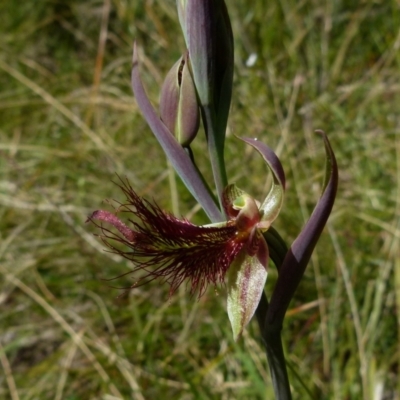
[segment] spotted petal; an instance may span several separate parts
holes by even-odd
[[[227,309],[233,332],[234,340],[239,338],[244,328],[249,322],[254,314],[263,292],[267,277],[268,248],[264,238],[259,234],[259,250],[256,256],[250,256],[244,248],[231,265],[228,271],[228,290]]]

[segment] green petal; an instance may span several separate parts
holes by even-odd
[[[263,292],[267,277],[267,271],[265,266],[259,261],[257,256],[249,256],[244,249],[231,265],[228,272],[228,290],[227,309],[233,332],[234,340],[238,340],[244,328],[253,316],[258,305]],[[264,245],[263,250],[268,247]]]

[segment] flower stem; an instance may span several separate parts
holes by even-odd
[[[194,166],[210,197],[214,202],[217,207],[219,202],[219,201],[215,196],[211,189],[200,170],[197,165],[195,161],[194,156],[192,149],[189,146],[185,148],[186,153],[187,153],[191,160],[193,165]],[[221,213],[218,217],[211,218],[209,219],[213,222],[211,223],[216,223],[224,221],[224,218]]]
[[[209,153],[213,174],[221,210],[223,213],[222,200],[222,195],[223,191],[227,185],[227,178],[224,157],[224,140],[225,132],[217,132],[216,125],[216,118],[214,110],[211,106],[202,106],[202,117],[204,126],[206,133]]]
[[[271,375],[276,400],[292,400],[289,381],[286,366],[281,337],[281,326],[267,324],[266,318],[269,304],[264,292],[256,311],[256,315],[262,336],[265,348]],[[271,227],[264,235],[270,249],[270,255],[279,273],[279,271],[287,250],[286,244],[277,231]]]
[[[271,326],[266,326],[266,318],[268,307],[268,301],[264,292],[256,311],[256,315],[262,336],[265,348],[269,366],[276,400],[290,400],[292,399],[284,354],[281,337],[281,327]]]
[[[270,252],[270,256],[276,267],[279,273],[280,266],[281,266],[288,250],[287,246],[277,230],[271,226],[268,231],[264,232],[264,237],[267,242]]]

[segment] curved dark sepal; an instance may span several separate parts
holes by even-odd
[[[335,156],[328,139],[326,135],[323,131],[316,131],[323,136],[327,160],[326,163],[326,170],[323,193],[310,218],[299,235],[293,243],[286,255],[279,271],[279,276],[270,301],[267,315],[266,324],[275,327],[280,327],[282,323],[287,309],[297,287],[303,275],[312,253],[325,225],[333,207],[338,185],[338,169]]]

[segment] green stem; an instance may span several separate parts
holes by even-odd
[[[264,292],[256,311],[256,315],[262,336],[265,348],[269,366],[276,400],[290,400],[292,399],[284,354],[281,337],[281,327],[270,326],[266,325],[266,316],[268,308],[268,301]]]
[[[266,239],[268,246],[270,250],[270,256],[279,272],[280,267],[287,253],[288,249],[286,244],[276,229],[271,226],[267,231],[263,233],[265,239]]]
[[[212,199],[215,203],[217,205],[218,205],[218,201],[204,177],[197,165],[195,161],[194,156],[192,149],[189,146],[185,148],[185,150],[189,156],[192,162],[192,163],[196,170],[207,191]],[[220,219],[211,219],[212,223],[215,223],[224,221],[224,218],[221,217]]]
[[[172,165],[169,160],[167,158],[168,174],[171,197],[172,206],[172,210],[174,215],[180,215],[179,208],[179,199],[177,187],[176,177],[176,173]]]
[[[290,400],[292,399],[284,354],[281,337],[281,330],[274,330],[266,329],[265,331],[266,349],[269,366],[274,389],[275,395],[277,400]]]
[[[271,375],[276,400],[292,400],[289,381],[286,366],[281,337],[282,326],[268,325],[266,319],[268,308],[268,301],[264,292],[256,311],[256,315],[265,348]],[[263,235],[267,241],[270,251],[270,256],[276,267],[279,272],[281,266],[287,250],[286,244],[277,231],[272,227]]]
[[[224,157],[224,132],[217,132],[215,112],[211,106],[202,106],[202,116],[204,127],[206,132],[209,154],[216,188],[221,210],[223,211],[222,202],[222,194],[224,189],[227,185],[227,178]]]

